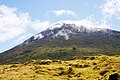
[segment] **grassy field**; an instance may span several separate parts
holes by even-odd
[[[101,56],[97,56],[81,57],[83,58],[68,61],[54,60],[31,60],[27,62],[25,62],[21,64],[8,64],[0,65],[0,80],[120,80],[120,56],[111,56],[99,55]]]

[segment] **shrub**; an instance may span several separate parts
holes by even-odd
[[[60,75],[65,75],[74,74],[74,71],[72,67],[70,67],[66,70],[62,70],[59,74]]]
[[[89,65],[88,64],[84,64],[84,67],[89,67]]]
[[[44,65],[48,65],[53,62],[46,60],[42,60],[44,61],[37,61],[33,63],[35,64]]]
[[[89,65],[87,64],[69,64],[69,66],[72,66],[76,68],[82,68],[89,67]]]
[[[79,72],[79,73],[74,76],[75,77],[79,77],[83,74]]]
[[[18,66],[14,64],[10,66],[10,68],[14,67],[18,67]]]
[[[54,60],[51,62],[54,62],[62,64],[62,61],[60,60]]]
[[[100,73],[101,77],[102,76],[106,74],[106,73],[110,71],[107,70],[104,70],[100,71]]]
[[[62,67],[57,68],[60,70],[64,70],[64,68]]]
[[[93,56],[89,58],[91,59],[89,60],[94,60],[96,58]]]
[[[74,45],[72,49],[73,51],[77,50],[77,47]]]
[[[118,73],[114,73],[110,75],[108,80],[120,80],[120,75]]]

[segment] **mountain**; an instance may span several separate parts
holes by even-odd
[[[57,59],[68,60],[76,58],[83,56],[96,55],[102,54],[111,55],[119,55],[120,49],[120,32],[118,31],[113,30],[104,28],[98,28],[96,27],[83,25],[77,22],[73,21],[60,21],[58,22],[53,24],[47,29],[33,36],[27,40],[11,49],[0,54],[0,63],[17,63],[26,61],[32,59]]]
[[[46,46],[46,45],[51,47],[55,46],[53,47],[64,47],[68,46],[68,47],[73,45],[77,45],[79,47],[101,47],[99,46],[104,47],[100,45],[107,45],[111,47],[114,47],[118,45],[119,47],[119,43],[118,43],[120,39],[120,32],[108,29],[101,28],[89,27],[82,25],[76,25],[76,24],[71,22],[67,22],[61,21],[56,23],[46,30],[39,33],[33,36],[29,39],[25,41],[21,44],[20,45],[20,46],[27,45],[27,46],[32,44],[32,47],[34,43],[36,47],[37,46]],[[115,45],[111,44],[113,41]],[[49,45],[50,44],[52,45]]]

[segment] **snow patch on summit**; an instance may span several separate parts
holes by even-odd
[[[82,25],[83,26],[87,29],[92,30],[90,29],[94,30],[95,28],[108,29],[110,29],[108,28],[110,27],[105,24],[96,24],[87,19],[83,19],[83,20],[74,21],[70,20],[65,20],[59,21],[51,25],[52,26],[47,29],[53,30],[53,29],[62,27],[64,24],[74,24],[76,26],[74,27],[79,27],[79,29]]]
[[[47,28],[51,30],[52,30],[56,28],[59,28],[63,26],[63,22],[59,21],[61,22],[57,22],[51,25],[51,27]]]
[[[68,40],[70,36],[70,34],[75,34],[75,33],[69,30],[62,29],[61,31],[60,31],[56,34],[53,36],[56,37],[62,36],[66,39],[64,40]]]
[[[54,37],[62,36],[66,39],[64,40],[67,40],[69,39],[69,35],[66,33],[61,31],[57,33]]]
[[[40,32],[38,35],[37,33],[34,37],[34,40],[43,38],[44,37]]]

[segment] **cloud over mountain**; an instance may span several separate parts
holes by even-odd
[[[45,21],[35,20],[37,21],[33,21],[32,24],[32,28],[36,31],[42,31],[49,27],[50,26],[50,22],[49,21]]]
[[[65,15],[77,16],[77,15],[74,11],[66,9],[67,10],[63,9],[59,9],[61,10],[54,10],[51,12],[58,16]]]
[[[120,0],[106,0],[104,4],[101,6],[102,12],[102,13],[104,17],[109,19],[113,16],[118,17],[116,18],[120,19]]]
[[[4,5],[0,6],[0,37],[1,35],[0,39],[0,43],[3,42],[7,41],[7,40],[15,38],[19,36],[24,33],[25,33],[25,30],[30,22],[30,18],[28,13],[23,13],[25,12],[18,13],[18,10],[15,8],[11,8]]]

